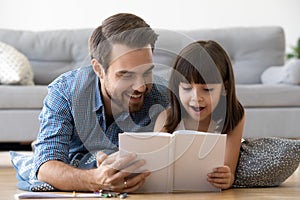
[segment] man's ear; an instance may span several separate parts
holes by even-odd
[[[91,63],[93,67],[93,69],[97,76],[102,79],[104,76],[104,71],[103,66],[97,61],[99,60],[93,59],[92,58]]]

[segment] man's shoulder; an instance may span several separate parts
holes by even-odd
[[[84,80],[91,71],[92,73],[92,67],[90,66],[84,66],[86,67],[81,67],[64,73],[62,74],[58,77],[51,83],[50,83],[48,87],[50,88],[54,88],[63,90],[67,90],[72,88],[78,80],[78,79],[82,79],[83,82]]]
[[[164,85],[159,84],[155,83],[153,83],[153,87],[152,88],[151,93],[156,96],[167,97],[167,91],[168,91],[166,86]]]
[[[148,97],[151,98],[154,103],[158,103],[164,106],[164,107],[168,105],[169,101],[168,97],[168,93],[167,82],[162,79],[160,79],[156,77],[154,80],[153,86],[152,87],[151,92],[150,92]]]

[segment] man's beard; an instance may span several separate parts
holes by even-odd
[[[116,114],[117,114],[123,111],[130,112],[130,113],[138,111],[142,109],[144,102],[144,98],[141,102],[137,103],[131,103],[130,105],[130,100],[125,102],[125,101],[120,100],[113,98],[109,91],[108,90],[106,86],[107,85],[104,85],[105,91],[107,95],[107,96],[111,101],[111,107],[113,115]],[[131,95],[137,95],[142,94],[142,99],[148,92],[148,87],[146,87],[146,91],[142,93],[141,93],[137,91],[133,91]],[[121,94],[122,97],[125,94]]]

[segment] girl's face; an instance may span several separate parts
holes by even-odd
[[[210,118],[212,113],[218,104],[222,91],[222,84],[200,84],[190,83],[192,84],[181,82],[179,85],[179,95],[180,101],[182,105],[186,111],[189,119],[199,122],[210,122]]]

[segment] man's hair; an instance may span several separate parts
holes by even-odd
[[[119,13],[108,18],[103,21],[101,26],[97,27],[93,32],[89,39],[89,51],[91,59],[96,59],[103,67],[106,72],[111,60],[110,53],[114,44],[120,44],[125,45],[131,48],[142,48],[150,44],[153,52],[154,46],[158,36],[143,19],[135,15],[126,13]]]

